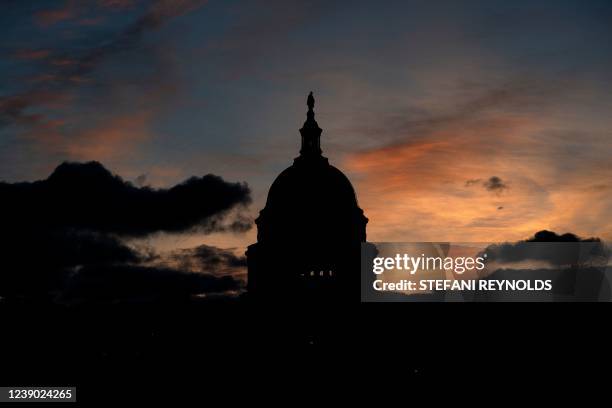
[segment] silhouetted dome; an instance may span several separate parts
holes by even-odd
[[[298,208],[323,206],[328,209],[331,207],[352,208],[357,206],[357,202],[355,192],[348,178],[338,169],[328,164],[324,158],[315,162],[302,162],[298,161],[292,166],[283,171],[272,184],[267,198],[266,209],[281,208],[286,210],[292,207]]]
[[[362,244],[366,242],[366,225],[368,221],[358,205],[355,192],[348,178],[338,169],[330,165],[327,158],[323,157],[320,142],[321,130],[315,120],[314,107],[314,98],[311,92],[307,100],[308,109],[306,122],[300,130],[301,142],[300,156],[295,159],[293,165],[283,171],[275,180],[270,188],[265,207],[256,220],[257,228],[257,243],[248,247],[247,258],[249,272],[248,283],[250,293],[295,300],[323,301],[335,300],[344,295],[358,298],[360,286],[360,252]]]
[[[282,172],[273,183],[270,189],[265,207],[256,221],[258,226],[258,237],[260,241],[268,239],[276,240],[315,241],[347,239],[351,236],[357,239],[365,239],[365,231],[363,227],[367,221],[358,205],[355,192],[348,178],[340,170],[328,164],[327,158],[321,156],[308,158],[300,157],[296,159],[293,165]]]
[[[302,138],[300,156],[295,159],[293,165],[283,171],[273,183],[270,189],[265,207],[256,221],[258,228],[258,242],[290,240],[294,242],[335,242],[339,240],[355,240],[359,242],[365,241],[365,226],[367,220],[358,206],[355,192],[349,180],[340,170],[329,164],[328,159],[323,156],[320,144],[320,136],[322,132],[314,118],[314,99],[311,93],[308,98],[308,106],[307,119],[300,131]]]

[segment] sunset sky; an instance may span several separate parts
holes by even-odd
[[[367,218],[369,241],[499,241],[524,239],[544,229],[612,240],[612,1],[414,1],[378,2],[353,1],[87,0],[30,1],[6,0],[1,4],[0,115],[0,180],[11,182],[45,179],[61,161],[98,161],[111,171],[138,185],[167,188],[193,175],[216,174],[229,181],[247,181],[254,197],[247,214],[254,219],[262,208],[271,182],[299,154],[299,130],[305,119],[307,93],[314,91],[316,119],[324,130],[321,141],[324,154],[351,179]],[[215,233],[157,234],[138,240],[161,251],[207,244],[241,251],[256,240],[254,228],[245,233]]]

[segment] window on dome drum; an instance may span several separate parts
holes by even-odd
[[[334,275],[333,271],[331,270],[320,270],[318,271],[312,270],[307,273],[301,273],[300,275],[303,277],[333,277]]]

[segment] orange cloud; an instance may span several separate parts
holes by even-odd
[[[361,205],[371,221],[368,227],[369,239],[376,241],[446,241],[481,242],[522,239],[536,231],[545,228],[591,235],[595,233],[604,236],[610,229],[610,222],[604,217],[609,204],[600,188],[583,189],[591,183],[589,166],[598,164],[585,162],[580,172],[574,172],[562,182],[558,181],[560,169],[554,162],[557,158],[551,148],[538,134],[546,127],[544,121],[531,117],[499,114],[491,117],[444,124],[415,138],[403,137],[405,141],[348,155],[343,166],[352,175]],[[493,176],[500,177],[509,187],[494,194],[482,186],[469,188],[465,181],[477,179],[488,179]],[[589,215],[594,219],[586,226]]]

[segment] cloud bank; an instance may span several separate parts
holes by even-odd
[[[237,206],[250,204],[250,190],[246,184],[225,182],[222,178],[211,174],[201,177],[193,177],[168,189],[155,189],[148,187],[138,187],[112,174],[98,162],[84,163],[62,163],[47,179],[31,183],[0,183],[0,198],[4,204],[4,223],[10,229],[34,228],[38,229],[71,228],[79,230],[89,230],[132,237],[138,237],[157,232],[178,232],[194,229],[211,232],[226,227],[221,222],[227,211]],[[243,224],[238,222],[235,228],[244,228]]]
[[[3,267],[0,276],[0,297],[99,301],[175,299],[204,293],[232,291],[240,287],[239,282],[227,274],[228,270],[243,267],[243,261],[226,250],[204,246],[174,256],[175,263],[165,265],[159,255],[149,248],[135,248],[124,242],[124,238],[141,237],[158,232],[182,232],[196,230],[207,232],[231,229],[243,231],[251,226],[240,214],[240,209],[250,202],[250,190],[245,183],[230,183],[217,176],[193,177],[168,189],[157,189],[136,186],[111,173],[98,162],[83,163],[63,163],[45,180],[17,183],[0,183],[0,200],[4,203],[2,219],[4,226],[1,242]],[[197,263],[197,267],[183,268],[188,262]]]
[[[593,265],[605,267],[610,255],[609,248],[598,238],[581,238],[571,233],[559,234],[546,230],[538,231],[532,238],[512,243],[495,244],[487,247],[485,251],[488,257],[488,261],[496,262],[502,264],[526,261],[542,261],[554,266],[572,266]]]

